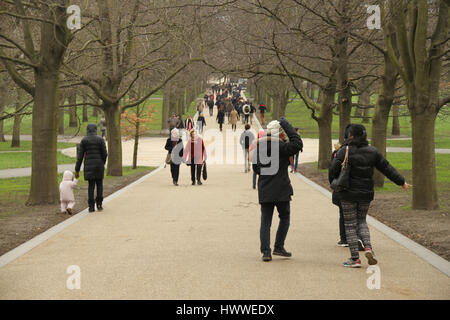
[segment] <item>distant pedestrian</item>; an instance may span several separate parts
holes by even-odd
[[[166,143],[165,148],[169,153],[171,157],[171,161],[170,164],[172,180],[174,185],[178,186],[180,163],[181,165],[184,150],[183,146],[183,142],[179,134],[179,130],[175,128],[171,132],[171,136],[167,139]]]
[[[256,189],[257,176],[257,172],[256,167],[257,163],[253,161],[255,161],[256,157],[255,157],[254,153],[256,149],[257,144],[259,140],[260,139],[265,136],[265,131],[262,129],[258,132],[257,139],[253,140],[252,144],[250,145],[249,152],[250,159],[252,159],[252,165],[253,170],[252,179],[252,183],[253,189]]]
[[[73,172],[66,170],[63,175],[63,179],[60,185],[60,194],[61,210],[62,214],[67,212],[70,215],[74,214],[72,210],[75,204],[75,199],[73,189],[78,183],[78,178],[73,179]]]
[[[260,114],[260,118],[262,126],[264,123],[265,125],[265,120],[264,116],[265,118],[266,107],[264,103],[260,103],[259,108],[258,107]]]
[[[81,141],[77,157],[77,160],[75,168],[76,174],[74,175],[78,178],[82,162],[84,161],[84,179],[88,181],[88,198],[89,212],[95,212],[95,203],[99,211],[103,210],[102,204],[103,198],[103,188],[104,168],[107,158],[107,152],[105,142],[101,137],[97,135],[97,128],[96,124],[88,124],[87,129],[87,134]],[[97,196],[94,200],[94,195],[95,185],[97,188]]]
[[[104,116],[102,116],[99,123],[100,128],[102,136],[102,138],[104,138],[105,140],[106,134],[107,125],[106,120]]]
[[[252,133],[250,129],[252,127],[248,124],[246,124],[245,127],[245,131],[241,134],[240,139],[240,143],[244,153],[245,169],[245,173],[249,172],[250,170],[250,163],[249,150],[250,146],[255,138],[253,133]]]
[[[187,165],[191,167],[191,177],[192,185],[195,185],[196,180],[198,185],[202,185],[201,179],[202,167],[203,164],[206,159],[206,151],[204,143],[202,138],[197,135],[195,129],[190,131],[190,139],[187,141],[183,156],[183,161],[185,161]]]
[[[296,172],[297,172],[298,167],[298,163],[299,153],[302,152],[302,148],[300,151],[296,153],[293,157],[293,161],[291,167],[291,173]],[[299,132],[299,128],[295,128],[295,130],[298,134]]]
[[[216,119],[217,123],[218,122],[220,129],[221,132],[222,130],[225,117],[225,114],[224,109],[225,108],[221,107],[218,112]]]
[[[256,149],[253,154],[254,169],[259,176],[258,183],[258,197],[261,208],[261,218],[260,237],[261,245],[260,249],[263,256],[263,261],[272,261],[272,254],[270,246],[270,229],[272,222],[274,208],[277,207],[280,220],[276,236],[273,254],[286,257],[290,257],[292,254],[286,251],[284,245],[290,223],[290,203],[293,192],[288,173],[289,157],[295,154],[302,148],[303,144],[301,139],[294,129],[285,118],[281,118],[279,121],[275,120],[269,123],[267,127],[267,135],[257,141]],[[286,142],[286,134],[290,142]]]
[[[238,112],[233,108],[230,114],[230,116],[232,128],[233,131],[236,131],[238,119]]]
[[[214,101],[213,98],[210,98],[207,103],[209,111],[210,118],[211,117],[213,116],[214,105]]]
[[[203,134],[203,130],[206,125],[206,122],[202,112],[200,114],[197,119],[197,129],[199,134]]]
[[[336,196],[340,201],[342,208],[344,220],[346,237],[349,246],[351,257],[348,261],[344,262],[342,266],[356,268],[361,267],[361,262],[359,258],[358,245],[358,234],[360,235],[365,249],[365,255],[368,260],[369,265],[377,264],[370,239],[370,234],[366,219],[370,204],[374,197],[374,189],[373,174],[375,168],[406,191],[410,185],[406,183],[405,178],[396,171],[376,148],[368,145],[366,130],[364,126],[359,124],[352,124],[349,129],[348,136],[345,147],[341,148],[337,151],[336,156],[331,163],[329,175],[330,181],[340,176],[342,164],[347,160],[350,167],[349,184],[348,188],[336,191]]]
[[[191,117],[191,115],[188,115],[186,120],[185,123],[185,128],[188,132],[189,131],[194,127],[193,121]]]

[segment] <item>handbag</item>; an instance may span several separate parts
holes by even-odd
[[[350,166],[348,163],[349,146],[346,146],[346,151],[344,160],[341,166],[341,170],[339,176],[333,180],[330,186],[333,190],[338,192],[340,191],[347,190],[349,187]]]
[[[165,163],[167,164],[171,164],[172,160],[171,155],[171,153],[168,153],[166,157]]]
[[[207,169],[206,162],[203,163],[202,174],[203,180],[207,180]]]

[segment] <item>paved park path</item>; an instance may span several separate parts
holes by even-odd
[[[191,186],[189,168],[183,164],[181,171],[180,187],[173,187],[169,168],[160,168],[131,187],[106,200],[104,212],[88,214],[83,212],[67,220],[71,224],[35,247],[5,265],[1,265],[11,254],[0,257],[0,299],[450,299],[450,280],[448,276],[384,234],[371,227],[372,242],[379,261],[381,289],[368,290],[367,261],[362,256],[363,268],[349,269],[340,266],[349,256],[349,249],[337,247],[338,233],[338,213],[328,197],[294,175],[290,177],[295,192],[291,206],[291,226],[285,247],[294,253],[291,259],[276,257],[269,263],[261,262],[259,250],[259,226],[260,216],[256,190],[251,189],[251,173],[245,174],[242,165],[208,165],[208,181],[201,186]],[[67,290],[67,267],[77,265],[81,272],[81,289]],[[214,120],[206,115],[207,128],[215,127]],[[278,220],[274,217],[272,235],[273,240]],[[163,143],[159,150],[164,160]]]

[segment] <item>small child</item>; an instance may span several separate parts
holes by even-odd
[[[72,210],[75,204],[75,200],[74,196],[73,189],[78,183],[78,179],[73,179],[73,172],[66,170],[63,175],[63,180],[60,184],[60,190],[61,212],[63,213],[67,212],[70,215],[72,215]]]

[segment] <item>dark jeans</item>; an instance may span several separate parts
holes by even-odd
[[[222,131],[223,123],[219,123],[220,131]]]
[[[175,164],[171,163],[170,165],[171,173],[173,181],[178,182],[179,176],[179,171],[180,165]]]
[[[256,172],[253,171],[253,175],[252,180],[253,184],[252,184],[255,189],[257,181],[257,176]]]
[[[270,231],[272,220],[274,208],[276,205],[280,220],[278,228],[276,235],[275,244],[275,249],[280,249],[284,248],[284,243],[286,238],[290,223],[290,204],[289,200],[284,202],[268,203],[261,203],[261,218],[260,235],[261,247],[260,249],[262,253],[271,252],[270,243]]]
[[[103,198],[103,179],[98,179],[96,180],[88,180],[88,185],[89,183],[88,190],[88,200],[89,206],[94,206],[95,203],[100,204],[102,204]],[[97,196],[94,200],[94,191],[96,185],[97,187]]]
[[[194,180],[201,181],[202,164],[191,164],[191,181],[194,182],[196,181]]]

